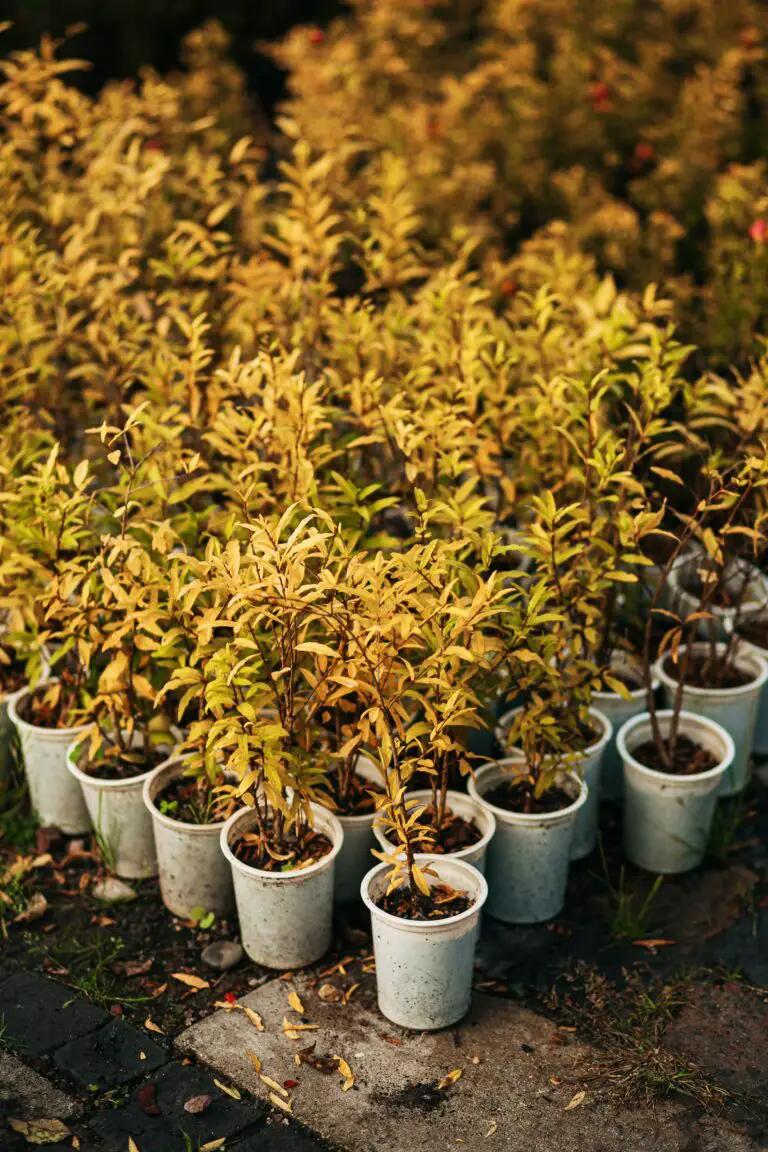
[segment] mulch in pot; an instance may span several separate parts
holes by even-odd
[[[374,813],[376,809],[376,802],[375,797],[384,793],[383,787],[374,781],[366,780],[354,772],[350,779],[350,790],[345,796],[341,796],[338,790],[338,777],[333,781],[334,787],[332,795],[334,810],[337,814],[345,816],[360,816]]]
[[[413,908],[409,889],[401,887],[388,894],[384,894],[374,901],[377,907],[389,914],[405,920],[418,921],[434,921],[444,919],[461,914],[473,906],[474,900],[465,893],[456,890],[446,884],[436,884],[431,889],[429,897],[417,892]]]
[[[685,673],[685,684],[690,687],[713,690],[739,688],[747,685],[755,679],[751,674],[746,673],[730,662],[723,668],[721,659],[712,660],[709,653],[689,653]],[[681,663],[675,663],[671,656],[664,661],[664,671],[672,679],[679,680]]]
[[[648,740],[632,750],[632,757],[646,767],[659,772],[679,776],[694,775],[705,772],[717,766],[719,760],[714,754],[686,736],[677,736],[671,766],[666,765],[654,740]]]
[[[435,836],[433,827],[423,835],[413,840],[414,852],[436,854],[448,854],[457,852],[476,844],[482,837],[483,833],[473,818],[468,819],[452,812],[448,808],[442,823]],[[420,818],[419,822],[433,826],[434,814],[432,807],[426,809]]]
[[[319,861],[331,851],[333,846],[328,837],[308,826],[299,830],[295,829],[285,835],[282,843],[278,846],[271,843],[269,852],[263,837],[257,833],[245,833],[230,847],[236,858],[250,867],[263,871],[277,873],[287,873],[303,869]]]
[[[218,798],[206,780],[182,774],[169,781],[154,800],[155,807],[163,814],[183,823],[196,824],[206,824],[224,821],[235,810],[232,800]]]
[[[539,797],[535,797],[531,786],[527,779],[521,781],[507,780],[498,783],[482,796],[487,803],[506,811],[525,814],[547,814],[560,811],[571,806],[576,801],[566,790],[558,786],[553,786],[543,792]]]
[[[88,775],[99,779],[112,780],[127,780],[144,775],[168,758],[170,748],[166,747],[147,750],[135,749],[115,755],[102,755],[97,761],[88,763],[82,768]]]

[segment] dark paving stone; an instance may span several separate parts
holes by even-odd
[[[327,1152],[330,1146],[326,1142],[316,1138],[294,1125],[276,1122],[268,1124],[232,1144],[232,1152]]]
[[[66,1044],[55,1053],[54,1060],[58,1067],[86,1089],[105,1089],[129,1083],[155,1071],[166,1062],[168,1054],[166,1049],[151,1039],[143,1032],[118,1019],[113,1019],[104,1028]]]
[[[763,987],[768,987],[768,912],[763,910],[754,915],[748,915],[739,920],[717,937],[709,942],[706,951],[708,960],[742,972],[754,983]]]
[[[215,1085],[212,1077],[194,1065],[184,1066],[174,1063],[136,1090],[124,1107],[102,1113],[91,1123],[91,1129],[110,1152],[125,1152],[129,1137],[133,1138],[140,1152],[187,1152],[189,1145],[184,1135],[190,1140],[192,1148],[217,1138],[234,1136],[259,1122],[264,1114],[264,1107],[256,1101],[236,1101],[224,1093]],[[214,1099],[203,1115],[193,1115],[184,1111],[184,1103],[191,1098],[209,1093]],[[148,1101],[146,1083],[156,1085],[154,1100],[159,1111],[159,1115],[148,1115],[141,1104]]]
[[[107,1013],[78,996],[72,990],[33,973],[18,973],[0,984],[0,1013],[5,1023],[5,1039],[9,1046],[27,1057],[39,1057],[51,1052],[70,1041],[93,1031],[109,1019]]]
[[[664,1045],[683,1053],[705,1070],[712,1081],[730,1090],[758,1100],[764,1105],[768,1102],[768,1084],[765,1077],[765,1069],[768,1062],[768,1005],[748,987],[734,983],[722,985],[697,987],[691,1002],[684,1007],[664,1034]]]

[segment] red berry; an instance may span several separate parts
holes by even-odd
[[[325,34],[323,30],[319,28],[312,28],[309,33],[309,37],[311,44],[316,45],[322,44],[325,39]]]
[[[501,285],[501,293],[506,296],[514,296],[518,290],[517,282],[511,279],[505,279]]]
[[[232,992],[225,992],[224,998],[227,1003],[233,1004],[237,1002],[237,995]]]
[[[749,230],[749,234],[752,240],[758,244],[763,244],[768,238],[768,224],[764,217],[758,217],[752,224]]]
[[[637,142],[634,152],[636,160],[641,163],[651,162],[654,158],[655,154],[654,148],[652,144],[645,142]]]

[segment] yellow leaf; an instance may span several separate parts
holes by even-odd
[[[269,1098],[273,1104],[288,1113],[292,1113],[292,1107],[290,1101],[283,1099],[274,1093],[270,1093]]]
[[[463,1071],[462,1069],[454,1069],[445,1076],[437,1085],[438,1090],[442,1090],[454,1084],[462,1077]]]
[[[342,1091],[346,1092],[352,1088],[355,1082],[354,1076],[348,1063],[344,1058],[337,1056],[332,1057],[337,1062],[337,1067],[343,1079],[342,1087]]]
[[[275,1092],[287,1098],[288,1094],[284,1087],[265,1074],[260,1073],[260,1079],[271,1089]]]
[[[239,1101],[242,1098],[240,1092],[236,1089],[226,1085],[214,1078],[214,1083],[219,1089],[232,1098]]]
[[[209,982],[197,976],[185,973],[172,973],[172,978],[196,990],[202,990],[210,987]]]
[[[33,1119],[28,1121],[9,1118],[8,1123],[13,1130],[23,1135],[27,1143],[34,1144],[55,1144],[70,1136],[70,1132],[67,1126],[61,1121],[57,1119]]]
[[[414,882],[421,893],[427,896],[431,895],[429,885],[421,869],[414,865],[412,869],[412,874]]]
[[[148,1030],[163,1035],[165,1034],[163,1030],[159,1026],[154,1023],[150,1017],[147,1017],[144,1023],[144,1027]]]
[[[257,1073],[261,1073],[262,1064],[260,1058],[250,1049],[246,1048],[245,1052],[253,1065],[254,1068]]]
[[[112,452],[108,453],[107,458],[110,464],[116,465],[120,461],[121,457],[121,453],[119,449]]]
[[[132,1137],[128,1136],[128,1152],[141,1152]]]
[[[226,1137],[221,1137],[210,1141],[200,1146],[200,1152],[216,1152],[216,1150],[224,1148],[226,1141]]]
[[[258,1031],[262,1032],[265,1030],[263,1022],[259,1014],[249,1007],[245,1005],[240,1005],[240,1006],[254,1026]]]
[[[566,1111],[577,1107],[582,1104],[586,1097],[586,1091],[583,1090],[576,1093],[565,1107]]]
[[[304,1015],[305,1009],[303,1004],[299,996],[295,990],[290,990],[288,997],[289,1003],[292,1009],[300,1015]]]

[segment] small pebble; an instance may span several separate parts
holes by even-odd
[[[242,959],[244,954],[242,946],[238,943],[230,941],[218,941],[210,944],[203,950],[201,958],[203,963],[207,966],[220,971],[228,970],[238,964]]]
[[[108,877],[94,885],[91,891],[95,898],[108,903],[134,900],[137,894],[132,887],[116,877]]]

